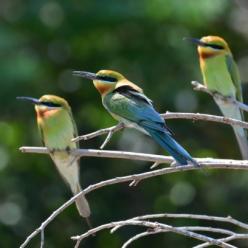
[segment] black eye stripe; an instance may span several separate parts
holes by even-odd
[[[44,105],[48,107],[62,107],[60,106],[62,105],[51,102],[40,102],[41,105]]]
[[[116,78],[109,76],[97,76],[97,79],[106,81],[111,82],[115,82],[118,80]]]
[[[208,46],[215,49],[220,49],[220,50],[225,48],[221,45],[213,44],[208,44],[205,46]]]

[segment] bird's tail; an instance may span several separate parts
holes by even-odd
[[[80,185],[79,178],[79,169],[77,161],[75,161],[69,157],[69,159],[67,153],[65,156],[64,152],[58,152],[57,150],[56,154],[51,155],[52,158],[59,172],[63,178],[66,183],[70,186],[71,190],[74,195],[78,194],[82,190]],[[89,217],[91,213],[90,209],[89,204],[84,194],[81,194],[75,201],[79,214],[84,218],[85,218],[89,225]]]
[[[77,209],[78,209],[80,215],[84,218],[86,218],[86,220],[89,226],[91,227],[90,223],[89,222],[89,217],[91,213],[90,209],[89,204],[84,194],[81,194],[75,201]],[[74,195],[75,195],[82,191],[81,187],[79,183],[74,184],[76,185],[71,186],[72,191]]]
[[[239,146],[240,152],[242,156],[243,159],[248,159],[248,147],[247,132],[242,128],[237,126],[233,126],[233,129]],[[225,104],[217,102],[218,105],[222,112],[224,116],[231,118],[232,118],[243,121],[242,114],[237,106],[236,106],[229,104],[225,103]]]
[[[155,130],[147,127],[144,127],[144,128],[158,144],[160,144],[177,162],[178,163],[181,165],[193,164],[195,166],[199,167],[199,165],[190,155],[184,148],[180,145],[168,134],[164,132]]]

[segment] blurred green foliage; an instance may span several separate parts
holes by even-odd
[[[47,0],[0,0],[0,73],[1,77],[0,104],[1,108],[0,127],[0,247],[16,247],[58,207],[72,196],[48,156],[19,153],[18,147],[24,145],[41,146],[35,119],[35,114],[32,106],[16,100],[16,96],[28,96],[39,97],[44,94],[56,94],[67,99],[72,107],[80,134],[84,134],[116,123],[102,107],[99,95],[90,82],[71,76],[72,69],[80,69],[95,72],[101,69],[112,69],[120,72],[143,88],[146,94],[153,100],[158,111],[187,111],[220,114],[219,110],[210,97],[204,94],[194,92],[190,84],[191,80],[201,80],[196,50],[194,46],[182,41],[183,37],[199,37],[210,34],[220,35],[228,41],[239,64],[243,81],[247,80],[248,48],[248,10],[245,1],[211,0],[148,0],[139,1],[81,0],[63,0],[59,1]],[[92,210],[92,221],[95,226],[107,222],[149,213],[163,212],[208,214],[225,216],[230,215],[244,221],[248,221],[248,173],[240,171],[193,171],[158,177],[144,181],[134,188],[130,188],[126,185],[117,185],[101,189],[88,195]],[[170,120],[166,122],[176,134],[177,139],[194,156],[204,157],[209,156],[224,158],[240,158],[236,142],[231,127],[212,123],[183,120]],[[83,187],[110,178],[149,170],[150,164],[132,161],[91,158],[82,158],[81,163],[81,181]],[[72,247],[73,243],[69,237],[84,232],[87,227],[78,214],[75,207],[71,206],[50,224],[45,231],[46,247]],[[107,149],[116,149],[165,154],[149,137],[132,130],[126,130],[115,135]],[[119,231],[112,235],[107,232],[102,232],[84,242],[82,247],[120,247],[124,240],[142,229],[131,227]],[[172,234],[162,234],[137,241],[133,247],[190,247],[197,243],[192,240]],[[82,147],[97,148],[103,140],[103,136],[81,144]],[[181,225],[202,224],[195,221],[168,221],[168,223]],[[39,236],[29,246],[39,247]],[[248,98],[247,87],[244,83],[244,98]],[[239,247],[247,247],[248,243],[238,243]]]

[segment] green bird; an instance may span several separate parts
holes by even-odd
[[[188,40],[196,44],[197,44],[200,63],[200,67],[203,78],[204,83],[207,88],[211,91],[218,93],[226,97],[231,97],[243,103],[241,83],[239,72],[230,49],[227,43],[223,38],[216,36],[205,36],[200,39],[190,38],[186,39]],[[224,116],[235,119],[244,121],[243,112],[236,106],[232,104],[216,98],[215,101],[219,107],[222,112]],[[233,126],[233,128],[243,159],[248,159],[248,149],[247,134],[245,130],[241,127]]]
[[[53,95],[44,95],[39,99],[28,97],[16,97],[19,99],[29,101],[34,104],[37,116],[37,123],[41,136],[43,145],[47,147],[50,155],[57,169],[66,183],[68,184],[74,196],[82,190],[80,185],[79,176],[79,162],[69,152],[77,148],[78,148],[77,144],[70,141],[77,136],[77,128],[73,118],[71,109],[67,101],[60,97]],[[88,202],[83,194],[76,199],[76,206],[81,216],[85,219],[90,227],[89,218],[91,211]]]
[[[144,95],[142,89],[125,78],[124,76],[117,72],[108,70],[102,70],[97,73],[93,73],[81,71],[74,71],[72,74],[93,80],[94,85],[101,95],[103,104],[106,109],[114,118],[127,127],[135,128],[144,133],[150,136],[161,146],[172,155],[178,164],[181,165],[193,164],[194,166],[198,166],[198,164],[183,147],[176,142],[166,125],[164,120],[157,111],[153,108],[152,101]]]

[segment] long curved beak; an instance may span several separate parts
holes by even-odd
[[[42,103],[39,101],[40,100],[35,98],[23,96],[17,96],[19,97],[15,97],[17,98],[15,99],[28,101],[36,105],[40,105]]]
[[[186,37],[184,38],[183,39],[183,40],[188,41],[192,43],[196,44],[200,46],[206,46],[206,43],[205,43],[199,39],[196,38]]]
[[[74,71],[72,72],[73,76],[77,76],[92,80],[97,80],[98,78],[96,74],[94,73],[83,71]]]

